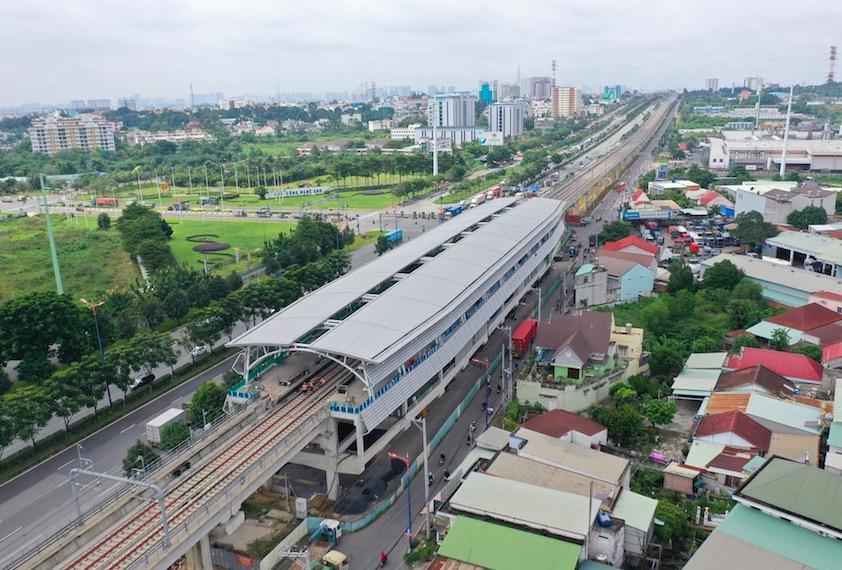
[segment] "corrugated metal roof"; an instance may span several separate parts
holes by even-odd
[[[518,437],[527,441],[518,451],[518,455],[553,465],[587,474],[613,483],[620,482],[629,464],[628,460],[624,459],[580,445],[559,440],[521,427],[514,433]]]
[[[749,570],[811,570],[811,567],[723,532],[715,530],[701,545],[684,567],[684,570],[709,570],[713,568]]]
[[[618,485],[595,479],[572,471],[538,462],[531,459],[507,453],[502,453],[497,456],[485,472],[490,475],[529,484],[588,497],[592,491],[594,496],[611,495],[606,499],[602,499],[604,505],[609,508],[618,490]]]
[[[842,557],[842,543],[832,538],[821,536],[814,532],[781,519],[770,516],[758,511],[738,504],[719,526],[719,531],[787,558],[801,563],[811,568],[838,568]]]
[[[795,515],[838,532],[842,532],[842,478],[823,470],[804,464],[773,457],[747,481],[739,490],[736,495],[770,506],[778,510]]]
[[[739,355],[730,357],[727,364],[728,369],[743,369],[761,364],[782,376],[791,380],[797,381],[822,382],[823,368],[821,364],[802,354],[754,348],[743,347]]]
[[[683,477],[687,478],[694,479],[699,475],[699,471],[685,467],[680,464],[675,462],[672,462],[662,471],[666,474],[672,474]]]
[[[452,525],[444,541],[438,551],[439,555],[469,563],[492,570],[543,570],[549,568],[564,570],[575,570],[582,549],[580,545],[505,526],[479,520],[464,516],[458,516]]]
[[[677,395],[698,396],[704,396],[710,394],[714,389],[721,372],[721,369],[710,369],[684,368],[674,380],[672,387],[673,393]]]
[[[704,413],[711,414],[716,414],[733,410],[745,412],[751,397],[751,393],[728,393],[716,392],[711,394]]]
[[[783,327],[792,328],[801,331],[807,331],[842,320],[842,316],[834,311],[817,303],[808,303],[810,304],[788,310],[784,313],[767,318],[765,322],[776,324]]]
[[[775,330],[782,329],[788,334],[788,345],[791,346],[801,341],[802,331],[797,329],[784,326],[766,321],[762,321],[747,329],[747,332],[757,337],[768,340],[772,339]]]
[[[842,448],[842,423],[838,422],[834,422],[830,427],[829,433],[827,441],[828,445],[833,446],[838,448]]]
[[[600,504],[598,499],[590,500],[586,497],[474,472],[469,475],[450,500],[450,505],[453,510],[475,514],[512,523],[517,526],[523,526],[582,541],[587,534],[593,519],[588,520],[589,502],[592,515],[596,517]]]
[[[818,234],[799,232],[787,231],[779,234],[778,236],[767,238],[766,243],[770,246],[781,247],[807,253],[819,259],[833,262],[838,264],[842,264],[842,241]]]
[[[781,400],[763,394],[752,393],[745,414],[753,418],[765,419],[807,432],[817,434],[821,432],[820,422],[823,414],[820,409],[791,401]]]
[[[589,436],[593,436],[606,430],[606,427],[584,416],[578,415],[565,410],[555,409],[538,415],[531,418],[523,424],[524,428],[534,431],[556,438],[560,438],[571,431],[577,432]]]
[[[627,526],[647,532],[653,523],[658,500],[638,494],[628,490],[624,490],[618,499],[611,514],[613,516],[624,520]]]
[[[721,369],[726,361],[728,354],[727,352],[713,352],[709,353],[693,353],[689,355],[685,363],[685,368],[700,369]]]
[[[748,416],[738,411],[730,411],[719,414],[707,415],[701,419],[696,429],[695,436],[700,437],[712,436],[727,433],[733,433],[755,447],[764,451],[768,451],[772,432]]]
[[[704,470],[711,461],[723,452],[726,446],[723,444],[715,443],[699,440],[694,440],[691,444],[686,458],[684,462],[686,466],[695,467]]]
[[[484,284],[482,278],[541,225],[559,215],[564,203],[554,200],[535,198],[501,213],[417,269],[308,345],[324,352],[343,355],[369,362],[381,362],[425,327],[432,326],[448,306],[458,302]],[[289,346],[352,302],[452,238],[506,207],[514,205],[514,199],[497,199],[470,210],[435,228],[293,303],[231,342],[230,346],[268,345]]]

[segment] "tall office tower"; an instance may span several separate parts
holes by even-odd
[[[603,95],[603,99],[608,99],[619,100],[622,96],[622,85],[615,85],[613,86],[604,86]]]
[[[552,116],[556,118],[573,118],[580,114],[582,109],[582,103],[581,90],[574,87],[557,87],[553,94]]]
[[[492,132],[499,132],[503,133],[504,137],[513,136],[519,136],[523,134],[524,112],[523,104],[518,101],[513,103],[496,103],[489,105],[488,109],[489,115],[489,130]]]
[[[114,151],[115,147],[114,135],[115,125],[98,115],[83,114],[75,117],[62,117],[54,115],[33,119],[29,130],[33,152],[39,152],[52,156],[59,152],[74,149],[85,150],[100,149]]]
[[[705,89],[710,92],[715,92],[719,90],[719,82],[718,78],[710,78],[706,80],[705,85]]]
[[[498,100],[502,100],[511,99],[517,98],[521,96],[520,83],[514,84],[501,83],[500,88]]]
[[[499,85],[497,80],[489,81],[480,80],[479,83],[479,100],[488,103],[496,102],[499,98]]]
[[[440,127],[463,126],[475,126],[475,104],[478,98],[468,92],[446,92],[434,94],[435,96],[428,96],[428,125]]]

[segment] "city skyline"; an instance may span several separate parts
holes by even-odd
[[[396,4],[359,0],[344,2],[341,10],[327,10],[317,3],[273,3],[266,0],[252,0],[239,4],[189,0],[173,3],[159,0],[126,6],[102,0],[90,0],[83,11],[78,5],[35,1],[0,7],[0,16],[6,24],[6,44],[22,47],[0,53],[0,67],[5,70],[0,106],[65,103],[75,99],[123,98],[139,92],[145,97],[188,100],[191,81],[196,93],[221,92],[230,97],[251,93],[353,91],[364,84],[409,85],[422,92],[431,83],[475,90],[478,79],[489,78],[514,83],[519,65],[522,77],[551,75],[551,60],[557,60],[557,85],[592,86],[620,84],[644,91],[666,88],[703,89],[707,78],[719,78],[719,87],[741,86],[745,77],[758,76],[777,83],[823,83],[827,76],[829,47],[838,43],[834,24],[842,15],[842,6],[813,0],[790,12],[780,0],[757,6],[713,0],[702,11],[664,0],[621,3],[607,11],[581,0],[556,3],[543,0],[528,1],[513,11],[510,4],[466,0],[458,3],[435,1]],[[780,27],[780,13],[786,13],[786,29]]]

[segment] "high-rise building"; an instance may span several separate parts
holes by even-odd
[[[468,92],[447,92],[428,97],[428,124],[431,128],[434,124],[439,127],[466,127],[475,125],[475,104],[478,98]]]
[[[114,131],[115,127],[113,123],[98,115],[82,114],[75,117],[63,117],[54,115],[33,119],[29,131],[31,139],[33,152],[39,152],[52,156],[59,152],[77,149],[82,150],[102,149],[111,151],[115,151]]]
[[[492,103],[498,100],[499,92],[499,85],[497,80],[491,81],[479,81],[479,100],[488,103]]]
[[[615,85],[613,86],[604,86],[603,95],[603,99],[610,99],[617,100],[621,99],[622,95],[622,85]]]
[[[510,84],[504,83],[500,84],[500,89],[499,93],[498,100],[503,100],[512,99],[520,97],[521,93],[520,86],[519,82],[514,84]]]
[[[118,101],[118,109],[126,107],[129,110],[133,111],[137,111],[137,100],[133,98],[119,98]]]
[[[110,99],[92,99],[87,101],[87,108],[92,109],[96,111],[104,111],[111,110],[111,103]]]
[[[719,82],[718,78],[710,78],[706,80],[705,89],[710,92],[715,92],[719,90]]]
[[[555,118],[572,118],[577,116],[581,113],[582,107],[582,98],[580,89],[573,87],[557,87],[553,94],[552,116]]]
[[[527,77],[522,80],[521,85],[521,95],[524,97],[544,99],[549,99],[552,95],[552,81],[550,77]]]
[[[499,132],[503,133],[504,137],[523,135],[524,111],[523,103],[515,102],[513,103],[496,103],[489,105],[488,109],[489,115],[489,130],[492,132]]]
[[[763,79],[760,77],[754,76],[756,77],[746,77],[744,81],[744,87],[756,92],[762,87],[763,83]]]

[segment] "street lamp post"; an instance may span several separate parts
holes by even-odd
[[[423,444],[424,466],[425,500],[425,514],[426,536],[429,541],[430,535],[430,521],[429,504],[430,482],[427,474],[430,473],[429,468],[429,452],[427,442],[426,419],[424,416],[420,420],[416,419],[411,422],[422,431]]]
[[[541,314],[542,310],[542,298],[541,287],[540,286],[536,287],[532,287],[528,290],[532,291],[537,292],[538,296],[538,309],[537,320],[540,327],[541,318],[542,318]]]
[[[140,460],[142,467],[141,467],[144,477],[146,472],[145,463],[144,457],[141,455],[137,455],[137,460]]]
[[[97,307],[103,305],[104,301],[97,302],[89,301],[83,298],[79,300],[92,310],[94,318],[98,344],[102,362],[105,362],[103,345],[99,326],[98,325]],[[113,403],[110,391],[110,383],[106,382],[106,387],[110,410],[113,410]]]
[[[413,547],[412,534],[412,519],[411,494],[411,466],[408,455],[402,456],[391,452],[387,452],[387,456],[400,460],[405,463],[407,469],[406,474],[406,480],[407,482],[406,487],[408,503],[408,526],[404,534],[408,539],[408,551],[412,551]]]

